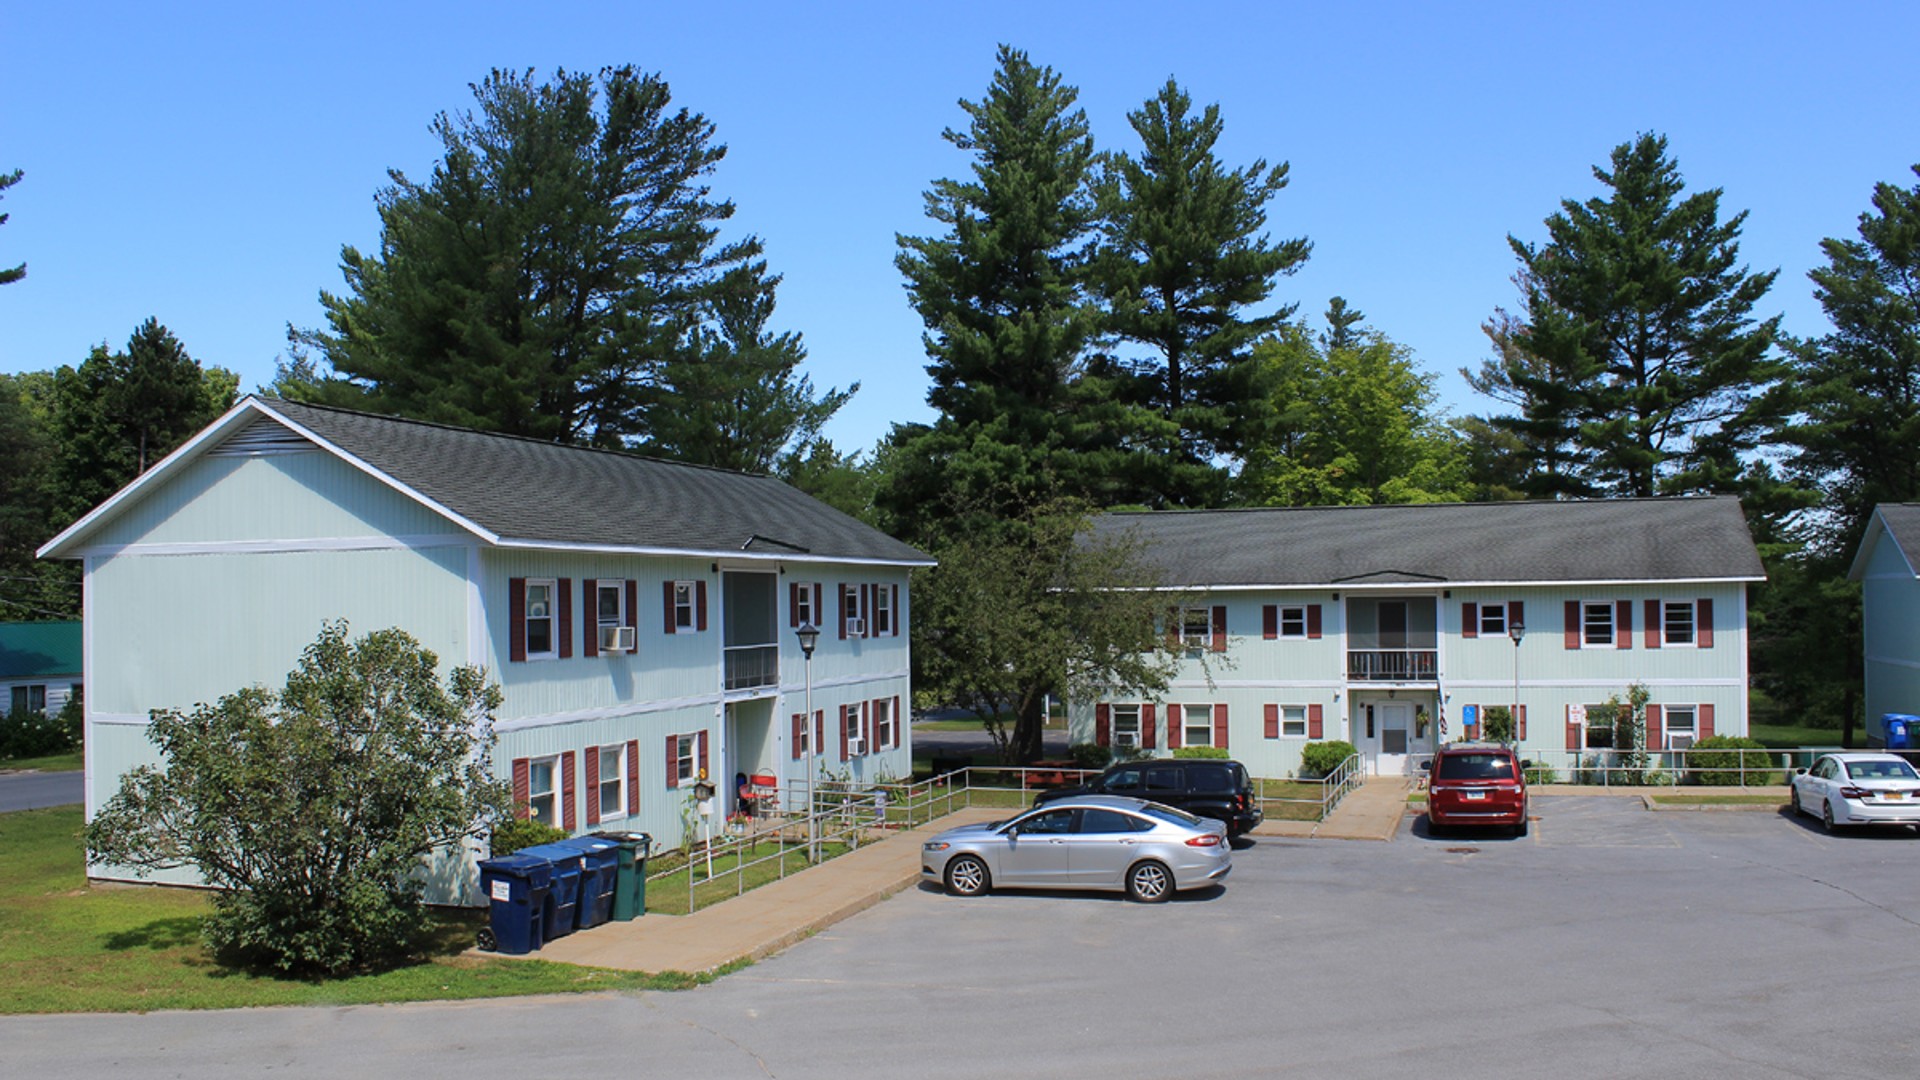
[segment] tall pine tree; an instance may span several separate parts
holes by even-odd
[[[12,268],[0,267],[0,285],[8,284],[21,280],[26,275],[26,266],[24,262]],[[22,170],[16,169],[8,173],[0,173],[0,198],[7,189],[17,184],[24,174]],[[10,215],[0,212],[0,225],[5,225]]]
[[[1221,163],[1215,148],[1224,127],[1217,104],[1194,113],[1190,97],[1170,78],[1155,96],[1127,117],[1143,145],[1139,155],[1106,155],[1097,187],[1101,242],[1093,282],[1106,306],[1106,331],[1126,346],[1144,347],[1145,355],[1121,357],[1123,366],[1145,384],[1132,397],[1158,413],[1159,424],[1141,424],[1140,440],[1163,468],[1137,500],[1150,505],[1217,505],[1225,496],[1227,476],[1216,460],[1245,450],[1237,424],[1248,385],[1243,372],[1253,342],[1282,324],[1294,310],[1291,304],[1256,315],[1248,310],[1268,300],[1278,277],[1296,271],[1312,250],[1305,238],[1273,242],[1265,233],[1267,203],[1288,184],[1288,163],[1270,166],[1262,159],[1238,170]]]
[[[1745,212],[1720,221],[1720,188],[1688,194],[1664,137],[1646,134],[1613,150],[1609,167],[1593,169],[1610,194],[1583,202],[1568,200],[1546,222],[1549,241],[1540,247],[1508,238],[1520,264],[1525,312],[1514,343],[1532,361],[1507,370],[1549,380],[1575,395],[1564,411],[1557,405],[1548,412],[1578,420],[1582,460],[1570,463],[1580,486],[1599,494],[1637,496],[1737,489],[1743,481],[1744,455],[1772,433],[1783,406],[1775,388],[1782,368],[1773,354],[1779,316],[1756,321],[1754,311],[1777,272],[1752,274],[1739,264],[1738,239]]]

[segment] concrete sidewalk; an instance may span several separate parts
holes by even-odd
[[[903,831],[826,862],[685,916],[649,914],[628,922],[609,924],[563,937],[526,957],[625,970],[700,973],[769,955],[918,883],[921,877],[920,848],[928,836],[955,826],[1006,817],[1018,811],[1007,808],[973,808],[961,810],[914,830]]]
[[[1259,836],[1388,841],[1394,837],[1408,809],[1407,800],[1413,781],[1406,776],[1377,776],[1368,778],[1357,788],[1349,793],[1324,821],[1267,820],[1252,830],[1251,835]]]

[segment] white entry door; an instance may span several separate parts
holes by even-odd
[[[1378,747],[1375,760],[1375,773],[1379,775],[1405,775],[1413,735],[1414,705],[1407,702],[1386,702],[1375,705],[1378,734]]]

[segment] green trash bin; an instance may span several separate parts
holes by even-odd
[[[611,915],[612,921],[629,921],[645,913],[645,894],[646,866],[651,839],[647,833],[610,831],[594,833],[596,837],[614,841],[619,844],[617,874]]]

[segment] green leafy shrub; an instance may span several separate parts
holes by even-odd
[[[1356,752],[1352,743],[1342,740],[1308,742],[1303,748],[1300,772],[1303,778],[1316,779],[1329,775]]]
[[[504,821],[493,829],[490,839],[490,850],[492,857],[500,857],[529,847],[552,842],[567,838],[569,834],[564,830],[532,818]]]
[[[1697,742],[1684,758],[1690,783],[1709,785],[1748,786],[1767,786],[1781,783],[1781,772],[1773,756],[1761,742],[1747,737],[1716,735]]]
[[[80,744],[83,711],[77,694],[58,713],[50,715],[36,710],[15,710],[0,716],[0,759],[40,757],[71,751]]]
[[[1171,755],[1176,758],[1203,759],[1227,759],[1231,756],[1227,749],[1214,747],[1182,747],[1174,750]]]
[[[1541,764],[1528,764],[1523,768],[1525,781],[1528,785],[1549,784],[1559,783],[1558,773],[1552,768]]]
[[[1069,756],[1078,767],[1085,769],[1103,769],[1114,760],[1116,753],[1114,749],[1089,743],[1078,743],[1069,747]]]

